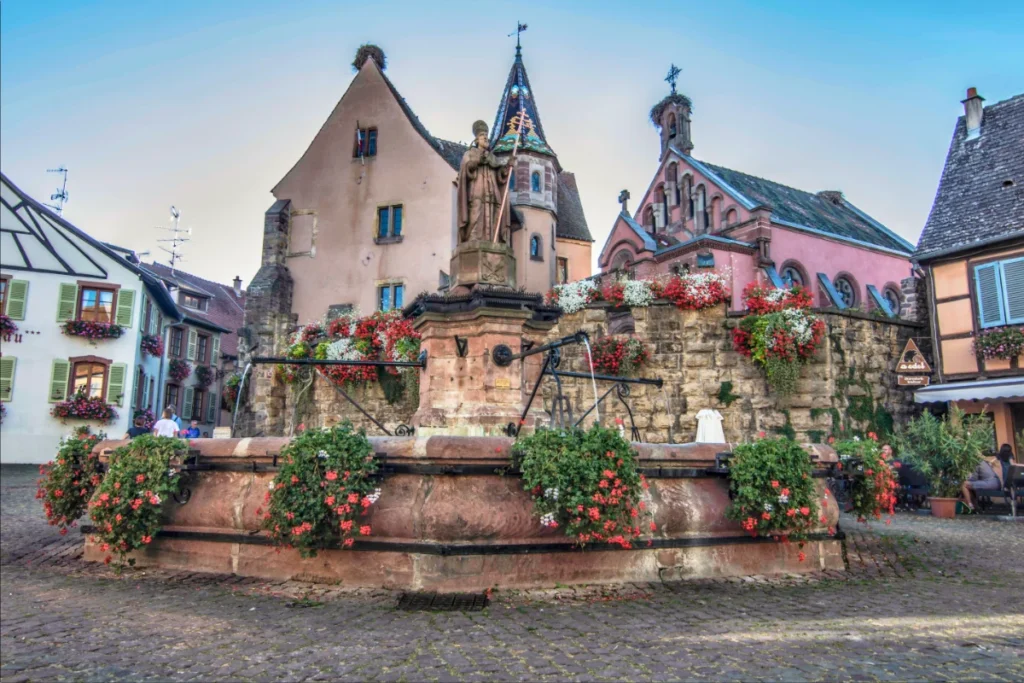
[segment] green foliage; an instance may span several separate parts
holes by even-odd
[[[544,526],[553,528],[562,527],[567,535],[583,545],[593,541],[602,541],[628,548],[641,533],[639,518],[646,505],[640,500],[647,483],[637,470],[636,455],[629,443],[614,429],[595,425],[586,431],[577,428],[565,430],[541,430],[517,440],[513,449],[514,460],[522,472],[523,487],[533,496],[534,511]],[[651,531],[655,530],[654,522],[650,522]]]
[[[355,431],[349,422],[329,428],[306,430],[295,438],[282,450],[280,468],[265,497],[268,510],[257,510],[276,545],[298,549],[302,557],[315,557],[318,550],[335,546],[351,547],[356,535],[369,536],[370,526],[356,522],[381,495],[375,479],[377,467],[372,448],[363,430]]]
[[[840,467],[844,469],[850,479],[851,487],[850,495],[852,510],[862,522],[870,518],[880,519],[883,513],[893,515],[896,501],[897,477],[889,461],[892,455],[891,448],[887,446],[882,447],[875,438],[842,440],[835,442],[834,447],[840,458]]]
[[[720,384],[720,388],[717,397],[719,402],[728,407],[733,402],[741,398],[740,395],[732,393],[733,385],[732,381],[724,381]]]
[[[45,514],[50,525],[59,527],[61,535],[66,535],[68,527],[74,527],[77,519],[85,513],[88,502],[100,480],[98,456],[92,452],[95,444],[106,437],[103,433],[92,435],[88,426],[78,427],[70,436],[61,440],[56,458],[45,465],[41,465],[36,498],[42,500]]]
[[[726,512],[727,518],[742,522],[743,528],[755,536],[768,536],[799,540],[804,540],[819,518],[819,508],[815,492],[810,455],[793,440],[785,438],[768,438],[735,447],[729,463],[730,487],[734,497]]]
[[[825,435],[825,430],[807,430],[808,437],[812,443],[819,444],[823,443]]]
[[[783,437],[791,440],[795,440],[797,436],[796,432],[792,425],[790,411],[787,409],[783,409],[782,412],[785,418],[785,423],[781,426],[772,428],[773,433],[775,433]]]
[[[950,413],[940,420],[930,413],[926,412],[896,430],[893,443],[901,459],[907,461],[930,480],[932,496],[949,498],[956,497],[962,484],[975,470],[994,442],[994,429],[991,420],[982,415],[967,415],[954,405]]]
[[[115,450],[111,456],[108,471],[89,504],[97,541],[102,542],[101,551],[117,553],[119,567],[123,565],[127,554],[151,542],[162,526],[161,504],[171,495],[179,492],[179,474],[171,466],[172,462],[180,462],[187,452],[186,441],[174,438],[142,435]],[[108,564],[113,557],[108,554],[105,560]]]

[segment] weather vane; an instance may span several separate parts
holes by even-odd
[[[520,37],[521,33],[527,30],[528,26],[527,23],[517,22],[517,29],[515,32],[508,34],[508,37],[512,37],[513,33],[517,36],[517,52],[521,50]]]
[[[676,94],[676,84],[678,76],[681,72],[681,69],[674,64],[671,64],[670,69],[667,76],[664,80],[670,84],[672,94]]]

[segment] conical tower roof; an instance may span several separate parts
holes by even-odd
[[[505,85],[491,134],[491,147],[495,153],[512,152],[520,122],[520,113],[526,114],[523,126],[523,138],[520,144],[520,149],[548,155],[557,156],[547,144],[533,92],[522,60],[521,47],[517,45],[516,56]]]

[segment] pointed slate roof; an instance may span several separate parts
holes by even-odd
[[[575,177],[573,173],[562,171],[558,176],[558,206],[556,228],[556,237],[591,242],[593,241],[583,210]]]
[[[520,112],[525,112],[526,118],[523,129],[523,138],[520,149],[548,155],[557,156],[547,143],[530,83],[522,60],[521,47],[517,46],[515,59],[505,85],[491,132],[491,148],[495,153],[510,152],[514,145],[519,123]]]
[[[1024,94],[984,107],[980,135],[968,140],[964,116],[958,118],[933,206],[917,246],[916,258],[934,256],[979,244],[1017,237],[1024,232],[1024,138]]]

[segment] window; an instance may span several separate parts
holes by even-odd
[[[180,328],[172,328],[170,334],[170,346],[169,353],[171,357],[179,358],[182,356],[183,334],[183,330]]]
[[[378,310],[385,311],[402,308],[404,296],[404,285],[400,284],[389,284],[387,285],[382,285],[378,287]]]
[[[612,261],[612,270],[626,270],[632,262],[633,258],[631,253],[624,249],[617,252]]]
[[[149,380],[149,388],[147,396],[145,408],[152,408],[153,401],[155,400],[155,379],[151,377]]]
[[[144,408],[144,400],[146,381],[146,376],[141,366],[137,371],[136,391],[135,404],[136,408],[140,409]]]
[[[174,407],[176,412],[177,412],[180,390],[179,385],[169,384],[166,387],[164,407]]]
[[[671,186],[674,192],[674,205],[679,206],[681,203],[681,189],[678,180],[678,165],[674,162],[668,166],[668,170],[667,179]]]
[[[1015,258],[977,266],[974,271],[975,289],[979,322],[982,328],[1024,323],[1024,258]]]
[[[535,234],[530,237],[530,260],[543,261],[542,239],[539,235]]]
[[[668,119],[669,127],[669,133],[670,137],[676,136],[677,132],[677,122],[676,118],[674,114],[670,114]]]
[[[80,287],[79,292],[79,320],[109,323],[113,321],[115,290],[101,289],[93,287]]]
[[[534,171],[531,175],[531,191],[534,192],[538,192],[538,193],[542,191],[542,185],[540,173],[538,171]]]
[[[353,158],[370,157],[376,156],[377,150],[377,128],[357,128],[355,142],[353,150]]]
[[[394,205],[390,206],[378,207],[377,224],[377,239],[396,238],[400,238],[402,234],[403,210],[403,205]]]
[[[153,309],[152,300],[148,297],[146,297],[142,325],[142,330],[144,334],[151,334],[153,318]]]
[[[208,354],[210,337],[207,335],[198,335],[197,348],[197,354],[196,359],[199,364],[206,364],[208,361]]]
[[[101,397],[105,396],[107,365],[92,361],[80,361],[73,364],[71,393],[75,394],[82,390],[88,397]]]
[[[729,209],[726,214],[726,225],[731,226],[736,224],[738,219],[738,212],[734,209]]]
[[[848,307],[854,307],[857,302],[857,291],[852,279],[844,275],[839,275],[834,279],[833,284],[843,303]]]
[[[563,284],[569,282],[569,276],[568,259],[560,256],[557,260],[557,269],[556,276],[558,284]]]
[[[885,287],[882,293],[894,316],[899,316],[901,308],[901,296],[899,291],[892,287]]]
[[[514,192],[516,188],[516,175],[514,171],[509,175],[509,191]]]
[[[653,233],[655,229],[654,214],[653,207],[649,205],[644,209],[643,218],[643,225],[647,231]]]
[[[193,395],[193,400],[192,409],[188,419],[194,419],[200,422],[204,422],[203,406],[203,402],[206,392],[196,388]]]
[[[7,294],[8,278],[0,278],[0,314],[6,314],[6,302]]]
[[[208,299],[204,297],[199,297],[192,295],[183,293],[181,297],[181,303],[184,307],[204,311],[208,309]]]
[[[805,286],[806,280],[801,268],[793,262],[783,264],[780,274],[783,281],[787,287],[793,287],[794,285]]]

